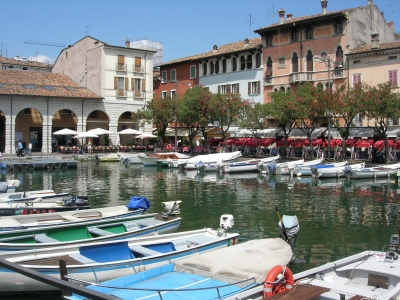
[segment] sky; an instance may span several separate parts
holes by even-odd
[[[296,17],[318,14],[322,11],[320,0],[153,0],[0,0],[0,55],[11,58],[18,56],[53,64],[63,47],[36,44],[36,42],[48,44],[73,44],[88,35],[114,46],[124,46],[126,38],[134,41],[145,39],[162,43],[163,51],[162,59],[164,63],[171,60],[210,51],[214,45],[221,45],[259,36],[254,30],[279,22],[278,10],[283,8],[287,14],[291,13]],[[400,32],[400,0],[373,0],[379,9],[384,12],[385,21],[395,21],[395,32]],[[367,5],[367,0],[328,0],[328,12]],[[25,43],[32,40],[34,44]]]

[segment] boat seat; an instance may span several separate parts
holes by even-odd
[[[64,216],[63,215],[63,219],[70,221],[81,221],[81,219],[71,216],[66,216],[68,215]]]
[[[125,227],[126,231],[128,231],[128,232],[140,229],[140,226],[136,223],[138,222],[124,222],[123,224]]]
[[[79,253],[73,253],[68,255],[70,256],[70,257],[84,264],[90,264],[95,263],[97,262],[87,257],[82,255]]]
[[[333,282],[331,282],[315,279],[313,279],[310,281],[305,280],[305,283],[322,287],[328,288],[332,290],[339,291],[344,294],[351,295],[355,295],[357,294],[365,296],[363,297],[368,297],[372,299],[377,293],[377,291],[371,291],[366,289],[365,290],[366,286],[362,286],[358,287],[346,285],[339,285]]]
[[[162,254],[162,252],[157,251],[150,249],[147,248],[139,245],[129,245],[129,249],[134,252],[136,252],[143,255],[144,256],[150,256]]]
[[[87,229],[89,232],[98,236],[106,236],[113,235],[113,233],[99,228],[97,227],[88,227]]]
[[[61,242],[57,240],[48,236],[45,234],[36,234],[34,237],[35,241],[39,242],[40,243],[56,243]]]

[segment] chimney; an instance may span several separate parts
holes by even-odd
[[[328,0],[321,0],[322,12],[322,14],[326,14],[327,12],[327,8]]]
[[[287,15],[287,20],[288,20],[292,19],[293,15],[292,13],[288,14]]]
[[[370,6],[373,4],[373,0],[368,0],[367,4]]]
[[[127,48],[130,48],[130,40],[128,39],[126,39],[125,44]]]
[[[249,40],[247,37],[244,41],[244,48],[247,48],[249,45]]]
[[[371,50],[375,50],[379,48],[379,33],[375,32],[374,31],[371,35]]]
[[[279,12],[280,22],[280,24],[283,24],[284,20],[285,11],[281,8],[278,12]]]
[[[218,49],[218,47],[219,46],[215,45],[213,47],[213,53],[217,53]]]

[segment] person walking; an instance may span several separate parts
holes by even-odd
[[[22,153],[23,149],[23,146],[21,140],[18,141],[17,152],[17,156],[20,157],[21,157],[23,152]]]
[[[28,146],[28,156],[31,156],[32,154],[32,143],[30,142]]]
[[[92,140],[89,138],[87,145],[87,148],[88,154],[92,154]]]

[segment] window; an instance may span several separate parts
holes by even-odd
[[[162,71],[161,82],[163,83],[167,82],[167,71],[165,70],[166,71]]]
[[[286,68],[286,62],[285,57],[278,57],[278,68]]]
[[[29,84],[24,84],[23,86],[27,89],[34,89],[37,87],[35,85]]]
[[[165,99],[167,96],[167,91],[162,91],[161,94],[161,99]]]
[[[297,29],[293,29],[291,32],[291,41],[293,42],[298,41],[298,31]]]
[[[196,78],[196,67],[197,66],[193,65],[191,66],[190,67],[190,79],[195,78]]]
[[[265,39],[266,43],[266,46],[272,46],[272,34],[267,34]]]
[[[388,59],[391,60],[396,60],[397,58],[397,56],[389,56]]]
[[[248,82],[248,94],[251,95],[256,94],[260,94],[260,81],[255,81],[253,82]]]
[[[141,95],[142,83],[142,79],[138,78],[132,78],[133,85],[132,90],[134,90],[134,96],[136,97],[140,97]]]
[[[117,70],[121,71],[125,70],[124,62],[125,63],[124,55],[118,55],[118,61]]]
[[[8,69],[13,69],[15,67],[11,66],[8,66]]]
[[[339,68],[341,66],[342,68],[343,64],[343,51],[341,46],[338,46],[336,52],[336,58],[334,66],[335,68]]]
[[[42,87],[45,88],[47,90],[55,90],[55,87],[53,86],[46,85]]]
[[[335,33],[338,34],[339,34],[343,33],[343,23],[340,21],[336,21],[335,26]]]
[[[309,25],[306,29],[306,39],[308,40],[313,38],[313,28],[310,26]]]
[[[245,65],[246,65],[245,61],[245,57],[243,56],[241,56],[241,70],[245,70]]]
[[[223,59],[222,64],[222,72],[225,73],[226,73],[227,69],[227,66],[226,59]]]
[[[239,84],[237,83],[235,84],[231,84],[231,93],[238,94],[239,94]]]
[[[214,66],[214,62],[212,60],[210,63],[210,73],[211,75],[214,74],[215,70]]]
[[[246,64],[246,68],[248,69],[252,69],[252,55],[248,55],[247,57]]]
[[[234,57],[232,63],[232,68],[233,72],[237,71],[237,59],[238,58]]]
[[[128,80],[130,79],[123,77],[114,77],[114,89],[118,90],[117,91],[117,95],[120,96],[125,96],[125,90],[128,90]]]
[[[298,58],[297,53],[294,53],[292,59],[292,73],[297,73],[299,71],[298,62]]]
[[[26,67],[22,67],[23,70],[28,70],[28,68]]]
[[[307,53],[306,61],[307,63],[307,72],[309,72],[313,71],[313,62],[314,58],[312,53],[310,49]]]
[[[141,57],[135,57],[135,64],[134,68],[135,72],[141,72],[142,70],[141,61]]]
[[[219,68],[220,70],[219,61],[216,61],[215,64],[215,73],[218,74],[219,74]]]
[[[175,69],[171,69],[170,72],[170,81],[174,81],[172,82],[176,81],[176,71]]]
[[[174,98],[176,95],[176,90],[171,90],[171,98]]]
[[[268,57],[266,66],[266,70],[265,77],[272,77],[272,58],[270,57]]]
[[[359,84],[361,84],[361,73],[354,73],[352,76],[353,84],[353,88],[357,86]]]
[[[261,55],[262,54],[258,53],[256,55],[256,68],[260,68],[261,66]]]
[[[207,63],[206,61],[203,65],[203,76],[206,76],[207,74]]]
[[[218,85],[218,93],[223,94],[227,94],[226,85]]]
[[[357,64],[361,63],[361,60],[355,60],[354,59],[353,64]]]
[[[391,82],[393,87],[398,87],[398,70],[389,70],[388,73],[388,81]]]
[[[0,88],[3,87],[5,86],[1,83],[0,84]]]

